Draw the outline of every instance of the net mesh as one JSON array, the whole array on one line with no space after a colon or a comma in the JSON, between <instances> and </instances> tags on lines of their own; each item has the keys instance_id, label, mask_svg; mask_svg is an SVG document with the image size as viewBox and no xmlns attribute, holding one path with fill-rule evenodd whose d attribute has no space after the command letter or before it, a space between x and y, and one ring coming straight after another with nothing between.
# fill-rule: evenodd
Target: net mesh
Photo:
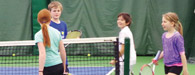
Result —
<instances>
[{"instance_id":1,"label":"net mesh","mask_svg":"<svg viewBox=\"0 0 195 75\"><path fill-rule=\"evenodd\" d=\"M115 37L110 37L108 38L91 38L73 39L69 39L63 40L65 47L66 45L66 50L68 62L69 72L70 70L71 75L105 75L115 66L110 65L109 63L112 59L117 58L118 52L118 43ZM38 59L38 55L36 55L35 51L38 51L37 46L36 46L34 41L7 41L3 42L0 42L0 75L38 75L38 63L39 63ZM117 68L115 72L119 72ZM112 73L117 75L119 73Z\"/></svg>"}]
</instances>

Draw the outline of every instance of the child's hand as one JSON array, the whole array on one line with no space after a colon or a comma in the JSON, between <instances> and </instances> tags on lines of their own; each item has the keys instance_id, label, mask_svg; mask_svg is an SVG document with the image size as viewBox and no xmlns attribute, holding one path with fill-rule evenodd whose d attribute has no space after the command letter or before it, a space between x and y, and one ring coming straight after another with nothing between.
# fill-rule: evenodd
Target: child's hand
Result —
<instances>
[{"instance_id":1,"label":"child's hand","mask_svg":"<svg viewBox=\"0 0 195 75\"><path fill-rule=\"evenodd\" d=\"M43 72L39 72L39 75L43 75Z\"/></svg>"},{"instance_id":2,"label":"child's hand","mask_svg":"<svg viewBox=\"0 0 195 75\"><path fill-rule=\"evenodd\" d=\"M158 65L158 61L153 59L152 60L153 64Z\"/></svg>"},{"instance_id":3,"label":"child's hand","mask_svg":"<svg viewBox=\"0 0 195 75\"><path fill-rule=\"evenodd\" d=\"M68 72L64 72L63 75L68 75L69 73Z\"/></svg>"},{"instance_id":4,"label":"child's hand","mask_svg":"<svg viewBox=\"0 0 195 75\"><path fill-rule=\"evenodd\" d=\"M63 75L68 75L69 73L65 71L67 70L64 69Z\"/></svg>"},{"instance_id":5,"label":"child's hand","mask_svg":"<svg viewBox=\"0 0 195 75\"><path fill-rule=\"evenodd\" d=\"M110 63L110 64L115 65L116 61L115 60L111 60Z\"/></svg>"}]
</instances>

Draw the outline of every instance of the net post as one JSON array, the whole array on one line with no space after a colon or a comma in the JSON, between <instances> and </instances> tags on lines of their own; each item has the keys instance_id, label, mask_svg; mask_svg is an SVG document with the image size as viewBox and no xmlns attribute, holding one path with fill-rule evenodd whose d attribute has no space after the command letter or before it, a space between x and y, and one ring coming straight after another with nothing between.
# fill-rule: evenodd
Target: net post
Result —
<instances>
[{"instance_id":1,"label":"net post","mask_svg":"<svg viewBox=\"0 0 195 75\"><path fill-rule=\"evenodd\" d=\"M116 62L115 67L115 75L119 75L120 73L119 67L120 69L119 60L119 49L118 51L119 47L118 49L119 43L119 38L117 38L115 44L115 52L114 50L115 54L114 53L115 57L116 61L117 61L119 62Z\"/></svg>"},{"instance_id":2,"label":"net post","mask_svg":"<svg viewBox=\"0 0 195 75\"><path fill-rule=\"evenodd\" d=\"M126 37L125 40L125 45L124 58L124 75L129 75L130 71L129 73L130 70L129 65L130 63L129 62L130 58L129 60L130 56L130 38Z\"/></svg>"}]
</instances>

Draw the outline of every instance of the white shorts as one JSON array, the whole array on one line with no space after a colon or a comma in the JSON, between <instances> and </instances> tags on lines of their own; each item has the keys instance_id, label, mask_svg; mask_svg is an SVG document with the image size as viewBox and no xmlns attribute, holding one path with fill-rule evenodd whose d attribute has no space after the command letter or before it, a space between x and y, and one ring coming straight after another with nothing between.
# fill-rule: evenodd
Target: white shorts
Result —
<instances>
[{"instance_id":1,"label":"white shorts","mask_svg":"<svg viewBox=\"0 0 195 75\"><path fill-rule=\"evenodd\" d=\"M120 65L120 75L124 75L124 65ZM129 75L131 75L131 73L133 69L133 66L135 65L130 65L130 68Z\"/></svg>"}]
</instances>

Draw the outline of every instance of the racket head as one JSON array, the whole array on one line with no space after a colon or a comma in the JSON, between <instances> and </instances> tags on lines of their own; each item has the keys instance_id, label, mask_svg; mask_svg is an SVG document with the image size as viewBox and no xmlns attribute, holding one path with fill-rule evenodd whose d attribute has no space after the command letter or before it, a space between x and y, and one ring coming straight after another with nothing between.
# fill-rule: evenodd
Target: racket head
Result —
<instances>
[{"instance_id":1,"label":"racket head","mask_svg":"<svg viewBox=\"0 0 195 75\"><path fill-rule=\"evenodd\" d=\"M72 30L70 31L69 31L66 37L66 39L73 39L80 38L82 34L83 33L79 30Z\"/></svg>"},{"instance_id":2,"label":"racket head","mask_svg":"<svg viewBox=\"0 0 195 75\"><path fill-rule=\"evenodd\" d=\"M154 73L152 69L151 65L147 64L144 64L141 68L139 74L140 75L154 75Z\"/></svg>"}]
</instances>

